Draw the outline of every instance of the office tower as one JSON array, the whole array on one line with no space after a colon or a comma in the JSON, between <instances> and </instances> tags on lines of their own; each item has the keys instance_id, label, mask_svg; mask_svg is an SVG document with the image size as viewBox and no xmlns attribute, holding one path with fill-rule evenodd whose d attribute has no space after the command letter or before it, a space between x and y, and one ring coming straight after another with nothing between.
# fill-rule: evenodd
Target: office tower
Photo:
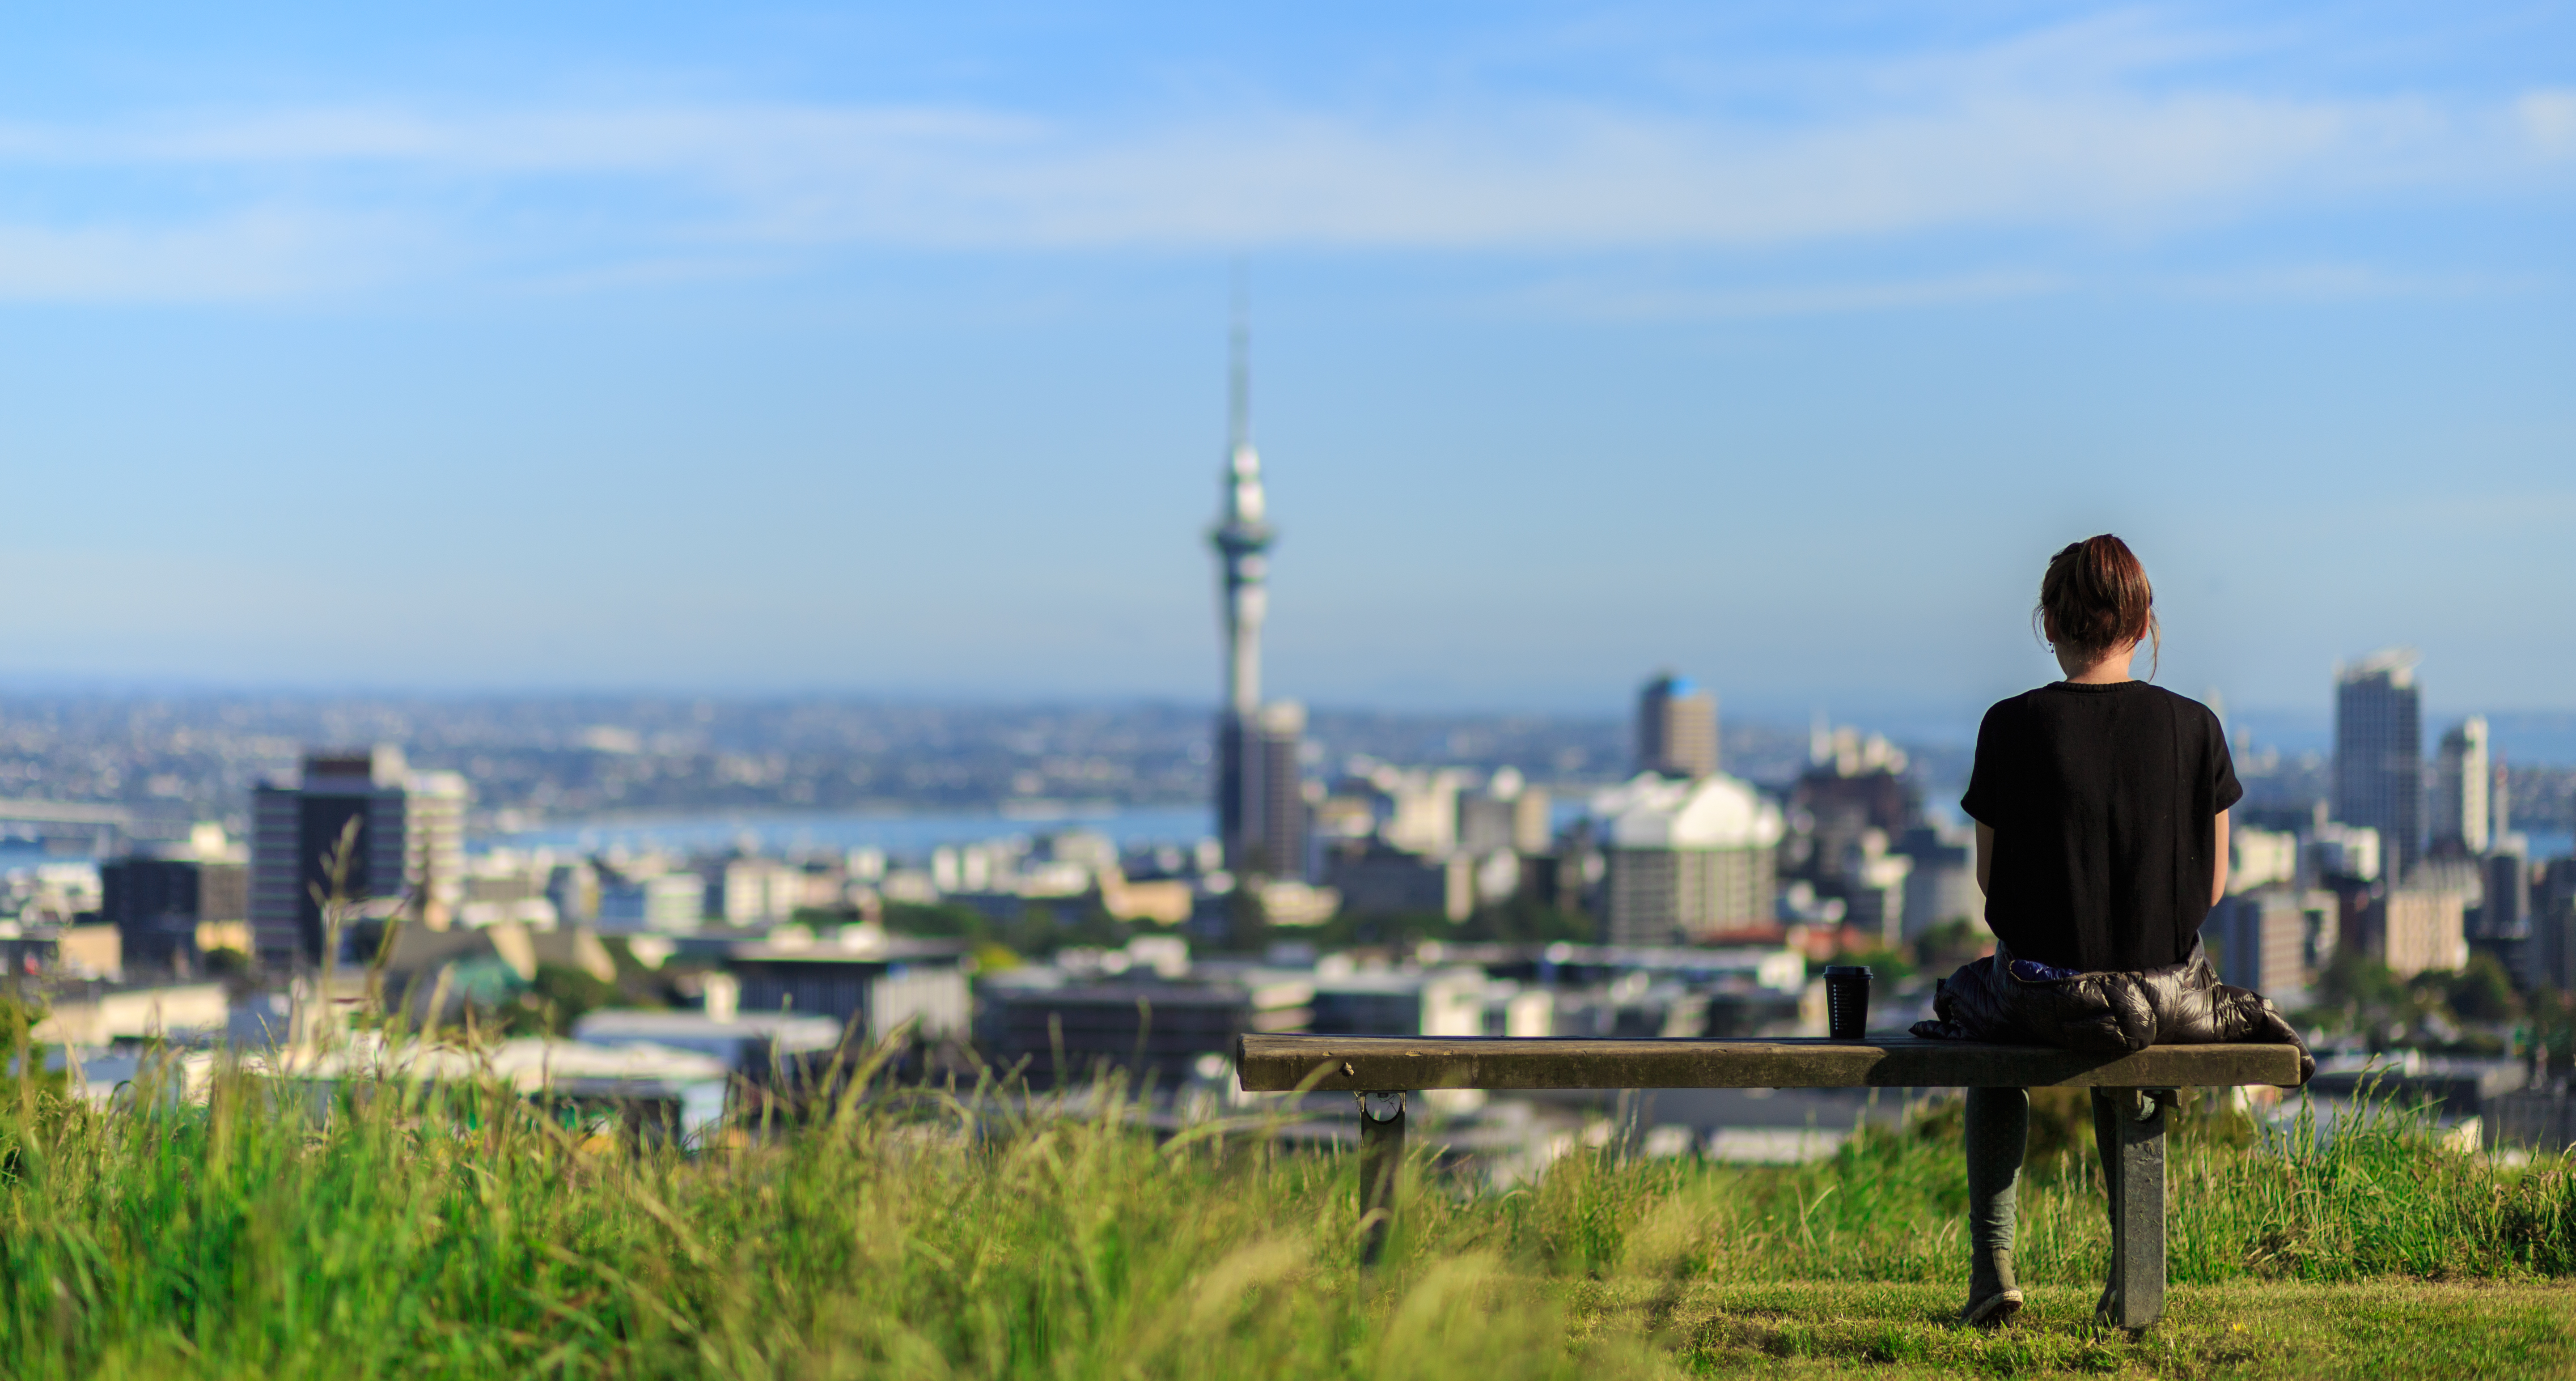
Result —
<instances>
[{"instance_id":1,"label":"office tower","mask_svg":"<svg viewBox=\"0 0 2576 1381\"><path fill-rule=\"evenodd\" d=\"M1637 730L1638 770L1694 780L1716 774L1720 765L1716 699L1712 693L1697 687L1694 682L1666 672L1645 685L1639 697Z\"/></svg>"},{"instance_id":2,"label":"office tower","mask_svg":"<svg viewBox=\"0 0 2576 1381\"><path fill-rule=\"evenodd\" d=\"M1225 696L1217 727L1217 825L1227 867L1243 874L1288 878L1302 877L1305 870L1305 806L1299 774L1304 716L1301 706L1264 706L1261 700L1261 631L1266 612L1266 554L1275 537L1268 523L1258 454L1250 439L1247 334L1239 313L1233 333L1229 409L1229 460L1224 476L1224 511L1210 538L1220 557L1221 611L1226 647Z\"/></svg>"},{"instance_id":3,"label":"office tower","mask_svg":"<svg viewBox=\"0 0 2576 1381\"><path fill-rule=\"evenodd\" d=\"M2479 917L2473 938L2488 941L2509 942L2527 939L2531 933L2533 890L2531 884L2531 864L2518 852L2500 850L2482 860L2483 873Z\"/></svg>"},{"instance_id":4,"label":"office tower","mask_svg":"<svg viewBox=\"0 0 2576 1381\"><path fill-rule=\"evenodd\" d=\"M2530 965L2527 976L2537 983L2564 992L2576 992L2576 858L2559 858L2545 865L2533 889L2531 916L2532 944L2527 951Z\"/></svg>"},{"instance_id":5,"label":"office tower","mask_svg":"<svg viewBox=\"0 0 2576 1381\"><path fill-rule=\"evenodd\" d=\"M2487 721L2481 716L2471 716L2444 734L2437 753L2429 823L2433 849L2458 849L2474 855L2485 853L2489 842L2490 771Z\"/></svg>"},{"instance_id":6,"label":"office tower","mask_svg":"<svg viewBox=\"0 0 2576 1381\"><path fill-rule=\"evenodd\" d=\"M1595 799L1593 814L1608 821L1606 944L1673 944L1702 932L1766 924L1774 918L1777 849L1786 827L1780 808L1745 783L1722 775L1684 783L1645 773Z\"/></svg>"},{"instance_id":7,"label":"office tower","mask_svg":"<svg viewBox=\"0 0 2576 1381\"><path fill-rule=\"evenodd\" d=\"M158 968L175 968L193 964L199 956L201 927L206 923L238 923L245 918L247 903L247 869L240 861L184 853L138 854L101 862L101 922L118 927L124 959Z\"/></svg>"},{"instance_id":8,"label":"office tower","mask_svg":"<svg viewBox=\"0 0 2576 1381\"><path fill-rule=\"evenodd\" d=\"M1304 795L1301 758L1306 715L1302 706L1294 702L1274 702L1262 707L1255 717L1244 755L1247 799L1254 807L1252 827L1244 837L1250 846L1244 870L1264 876L1291 879L1307 876L1308 806Z\"/></svg>"},{"instance_id":9,"label":"office tower","mask_svg":"<svg viewBox=\"0 0 2576 1381\"><path fill-rule=\"evenodd\" d=\"M325 937L318 889L327 896L331 885L327 862L352 819L359 823L343 887L358 915L377 919L399 914L444 929L462 896L465 780L454 772L410 772L398 747L380 746L370 751L330 751L307 754L298 786L262 785L254 789L249 909L253 942L263 963L285 966L320 960Z\"/></svg>"},{"instance_id":10,"label":"office tower","mask_svg":"<svg viewBox=\"0 0 2576 1381\"><path fill-rule=\"evenodd\" d=\"M2415 676L2417 655L2412 648L2387 649L2337 669L2335 819L2379 831L2384 876L2394 884L2403 882L2409 867L2421 856L2423 782L2420 692Z\"/></svg>"}]
</instances>

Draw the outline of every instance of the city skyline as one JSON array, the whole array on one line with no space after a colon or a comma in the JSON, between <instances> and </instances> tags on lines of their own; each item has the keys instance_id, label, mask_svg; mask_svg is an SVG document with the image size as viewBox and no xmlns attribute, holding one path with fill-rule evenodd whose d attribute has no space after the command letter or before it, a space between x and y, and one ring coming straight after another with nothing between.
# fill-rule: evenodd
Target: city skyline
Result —
<instances>
[{"instance_id":1,"label":"city skyline","mask_svg":"<svg viewBox=\"0 0 2576 1381\"><path fill-rule=\"evenodd\" d=\"M635 22L471 8L360 19L289 5L233 17L45 18L1 57L0 322L21 528L0 550L12 678L246 685L585 688L1198 699L1217 642L1205 614L1204 465L1220 417L1225 264L1247 257L1264 340L1264 445L1288 479L1296 572L1268 629L1275 695L1315 704L1609 709L1653 666L1685 667L1746 714L1956 720L2053 674L2026 615L2047 552L2106 528L2131 538L2160 586L2166 685L2322 716L2332 664L2396 642L2424 649L2429 715L2576 709L2576 651L2525 632L2576 620L2568 374L2576 84L2565 16L2398 20L2292 7L2257 25L2217 10L1621 11L1431 10L1354 25L1167 14L863 16L773 7Z\"/></svg>"},{"instance_id":2,"label":"city skyline","mask_svg":"<svg viewBox=\"0 0 2576 1381\"><path fill-rule=\"evenodd\" d=\"M2576 446L2576 8L2004 0L1181 5L785 0L13 8L0 80L0 956L13 1240L0 1351L39 1373L612 1370L1674 1375L1797 1363L1969 1375L2019 1357L2099 1369L2543 1373L2569 1344L2529 1321L2576 1262Z\"/></svg>"}]
</instances>

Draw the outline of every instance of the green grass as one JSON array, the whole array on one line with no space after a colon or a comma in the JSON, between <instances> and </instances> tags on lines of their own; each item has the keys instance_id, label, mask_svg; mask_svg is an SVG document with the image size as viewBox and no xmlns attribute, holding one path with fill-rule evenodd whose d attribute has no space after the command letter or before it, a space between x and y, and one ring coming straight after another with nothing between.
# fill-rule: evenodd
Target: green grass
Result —
<instances>
[{"instance_id":1,"label":"green grass","mask_svg":"<svg viewBox=\"0 0 2576 1381\"><path fill-rule=\"evenodd\" d=\"M379 1095L320 1118L249 1080L223 1079L208 1107L103 1117L27 1095L0 1100L0 1375L57 1376L1386 1377L1475 1378L1784 1374L2538 1375L2565 1371L2576 1260L2576 1176L2557 1160L2515 1170L2435 1151L2398 1121L2271 1155L2188 1134L2174 1151L2173 1314L2145 1340L2095 1336L2088 1319L2108 1240L2098 1190L2081 1158L2043 1153L2024 1194L2024 1272L2035 1297L2026 1322L1996 1335L1948 1327L1964 1273L1956 1144L1935 1135L1870 1136L1815 1167L1760 1171L1577 1155L1511 1194L1475 1193L1416 1167L1387 1264L1360 1270L1351 1161L1214 1131L1157 1143L1110 1105L1089 1119L970 1118L948 1097L824 1107L736 1147L692 1158L576 1137L505 1097L471 1117Z\"/></svg>"},{"instance_id":2,"label":"green grass","mask_svg":"<svg viewBox=\"0 0 2576 1381\"><path fill-rule=\"evenodd\" d=\"M2558 1284L2379 1282L2337 1285L2274 1282L2176 1288L2163 1323L2139 1340L2090 1328L2095 1287L2042 1286L2016 1326L1991 1333L1952 1327L1945 1320L1958 1301L1946 1286L1842 1284L1691 1287L1662 1305L1678 1368L1686 1375L1893 1378L2056 1374L2267 1377L2544 1377L2576 1372L2576 1292Z\"/></svg>"}]
</instances>

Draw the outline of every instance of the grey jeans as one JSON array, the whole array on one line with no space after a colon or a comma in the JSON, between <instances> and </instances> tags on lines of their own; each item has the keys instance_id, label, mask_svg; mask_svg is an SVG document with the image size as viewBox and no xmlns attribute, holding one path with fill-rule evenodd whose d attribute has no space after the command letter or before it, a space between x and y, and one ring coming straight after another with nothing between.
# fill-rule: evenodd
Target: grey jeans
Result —
<instances>
[{"instance_id":1,"label":"grey jeans","mask_svg":"<svg viewBox=\"0 0 2576 1381\"><path fill-rule=\"evenodd\" d=\"M1996 1252L2010 1253L2014 1248L2018 1177L2025 1159L2029 1118L2028 1094L2022 1088L1975 1088L1967 1091L1965 1110L1965 1144L1969 1198L1969 1228L1973 1262L1981 1266L1994 1262ZM2109 1102L2099 1089L2092 1093L2096 1147L2108 1177L2115 1162L2117 1127Z\"/></svg>"}]
</instances>

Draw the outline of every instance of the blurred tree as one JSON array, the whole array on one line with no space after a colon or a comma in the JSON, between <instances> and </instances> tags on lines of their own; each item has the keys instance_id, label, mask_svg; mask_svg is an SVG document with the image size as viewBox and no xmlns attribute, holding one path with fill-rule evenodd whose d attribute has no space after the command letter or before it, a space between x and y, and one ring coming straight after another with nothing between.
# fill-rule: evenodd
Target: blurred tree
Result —
<instances>
[{"instance_id":1,"label":"blurred tree","mask_svg":"<svg viewBox=\"0 0 2576 1381\"><path fill-rule=\"evenodd\" d=\"M1563 941L1589 944L1595 937L1595 927L1587 917L1545 904L1526 896L1515 896L1498 905L1484 908L1453 928L1454 938L1464 941L1524 944L1541 944Z\"/></svg>"},{"instance_id":2,"label":"blurred tree","mask_svg":"<svg viewBox=\"0 0 2576 1381\"><path fill-rule=\"evenodd\" d=\"M2383 963L2357 950L2338 950L2320 975L2316 990L2318 1000L2310 1015L2328 1029L2349 1032L2368 1032L2391 1019L2394 1014L2413 1005L2407 993Z\"/></svg>"},{"instance_id":3,"label":"blurred tree","mask_svg":"<svg viewBox=\"0 0 2576 1381\"><path fill-rule=\"evenodd\" d=\"M2450 1010L2462 1020L2481 1022L2508 1022L2521 1014L2522 1004L2515 990L2510 973L2493 953L2479 952L2472 955L2467 967L2448 980L2446 997Z\"/></svg>"},{"instance_id":4,"label":"blurred tree","mask_svg":"<svg viewBox=\"0 0 2576 1381\"><path fill-rule=\"evenodd\" d=\"M890 901L884 905L883 922L889 932L906 935L932 937L977 938L990 933L992 923L981 913L966 907L943 903L928 904Z\"/></svg>"},{"instance_id":5,"label":"blurred tree","mask_svg":"<svg viewBox=\"0 0 2576 1381\"><path fill-rule=\"evenodd\" d=\"M1872 947L1847 951L1834 962L1865 965L1871 968L1874 985L1884 985L1914 977L1921 969L1905 950L1880 947Z\"/></svg>"},{"instance_id":6,"label":"blurred tree","mask_svg":"<svg viewBox=\"0 0 2576 1381\"><path fill-rule=\"evenodd\" d=\"M1945 975L1962 965L1993 952L1994 942L1992 934L1982 923L1964 918L1956 918L1930 926L1909 945L1915 961L1922 971Z\"/></svg>"},{"instance_id":7,"label":"blurred tree","mask_svg":"<svg viewBox=\"0 0 2576 1381\"><path fill-rule=\"evenodd\" d=\"M561 1036L587 1012L622 1003L620 989L577 967L540 963L526 988L505 1003L495 1015L505 1034Z\"/></svg>"}]
</instances>

